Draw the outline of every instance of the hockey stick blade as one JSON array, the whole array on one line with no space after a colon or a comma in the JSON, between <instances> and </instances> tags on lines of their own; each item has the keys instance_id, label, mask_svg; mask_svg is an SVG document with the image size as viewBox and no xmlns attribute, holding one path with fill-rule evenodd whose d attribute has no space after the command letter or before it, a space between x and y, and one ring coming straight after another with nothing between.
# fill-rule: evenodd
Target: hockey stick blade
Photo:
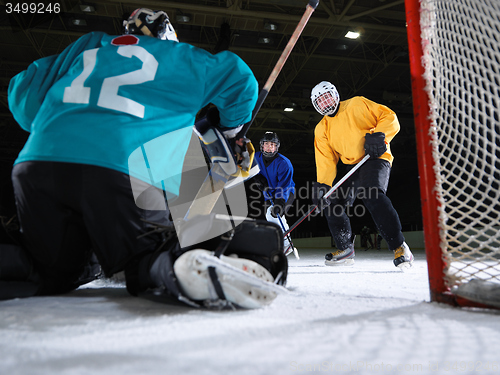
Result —
<instances>
[{"instance_id":1,"label":"hockey stick blade","mask_svg":"<svg viewBox=\"0 0 500 375\"><path fill-rule=\"evenodd\" d=\"M212 211L226 184L231 176L225 173L222 168L216 168L217 163L214 163L209 173L185 216L186 220L197 215L207 215ZM283 66L312 14L319 3L319 0L310 0L300 21L286 46L258 97L255 108L252 112L252 117L250 121L244 124L240 132L236 135L236 139L244 138L249 128L253 122Z\"/></svg>"},{"instance_id":2,"label":"hockey stick blade","mask_svg":"<svg viewBox=\"0 0 500 375\"><path fill-rule=\"evenodd\" d=\"M370 155L365 155L362 160L355 165L349 172L345 174L345 176L332 187L328 192L324 194L323 198L328 198L335 191L351 176L370 158ZM318 205L311 205L306 213L300 218L291 226L290 226L289 230L284 233L284 237L288 236L290 232L292 232L295 228L315 211L318 207Z\"/></svg>"}]
</instances>

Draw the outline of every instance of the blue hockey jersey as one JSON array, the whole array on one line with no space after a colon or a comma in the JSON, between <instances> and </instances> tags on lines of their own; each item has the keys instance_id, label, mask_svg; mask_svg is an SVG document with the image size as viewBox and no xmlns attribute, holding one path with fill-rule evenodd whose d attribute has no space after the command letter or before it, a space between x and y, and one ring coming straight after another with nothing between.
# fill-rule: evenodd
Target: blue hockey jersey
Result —
<instances>
[{"instance_id":1,"label":"blue hockey jersey","mask_svg":"<svg viewBox=\"0 0 500 375\"><path fill-rule=\"evenodd\" d=\"M250 68L236 55L228 51L213 54L188 44L135 35L111 36L101 32L94 32L83 36L66 48L61 54L37 60L11 80L8 92L9 107L19 125L31 134L15 163L37 160L90 164L120 171L154 184L170 176L180 175L196 114L203 107L211 102L219 108L222 127L232 128L249 121L257 99L258 84ZM178 190L179 180L165 189L175 194Z\"/></svg>"},{"instance_id":2,"label":"blue hockey jersey","mask_svg":"<svg viewBox=\"0 0 500 375\"><path fill-rule=\"evenodd\" d=\"M255 157L260 169L260 174L266 178L269 188L265 190L264 194L265 200L276 199L282 199L287 201L291 193L295 193L295 184L293 180L293 167L289 159L278 153L275 159L266 167L262 153L259 151L255 153Z\"/></svg>"}]
</instances>

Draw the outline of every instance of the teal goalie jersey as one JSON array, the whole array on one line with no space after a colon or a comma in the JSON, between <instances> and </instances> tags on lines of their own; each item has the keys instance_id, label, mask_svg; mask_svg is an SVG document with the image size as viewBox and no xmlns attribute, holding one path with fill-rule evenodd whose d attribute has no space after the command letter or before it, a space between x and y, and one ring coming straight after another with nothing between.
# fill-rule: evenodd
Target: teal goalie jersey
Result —
<instances>
[{"instance_id":1,"label":"teal goalie jersey","mask_svg":"<svg viewBox=\"0 0 500 375\"><path fill-rule=\"evenodd\" d=\"M19 125L31 134L16 161L53 161L89 164L113 169L155 184L165 179L166 175L174 176L180 174L197 112L209 103L216 105L220 112L221 126L232 128L249 121L257 99L258 85L250 68L235 54L225 51L214 55L188 44L136 35L111 36L100 32L93 32L82 37L66 48L61 54L37 60L11 80L8 93L9 107ZM178 182L166 189L175 194L178 189Z\"/></svg>"}]
</instances>

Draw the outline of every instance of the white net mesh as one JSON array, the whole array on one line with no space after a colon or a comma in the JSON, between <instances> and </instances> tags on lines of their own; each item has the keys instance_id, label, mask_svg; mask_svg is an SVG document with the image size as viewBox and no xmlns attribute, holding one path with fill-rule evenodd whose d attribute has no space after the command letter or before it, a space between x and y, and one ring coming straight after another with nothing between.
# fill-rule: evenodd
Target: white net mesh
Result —
<instances>
[{"instance_id":1,"label":"white net mesh","mask_svg":"<svg viewBox=\"0 0 500 375\"><path fill-rule=\"evenodd\" d=\"M441 205L440 224L441 247L447 268L444 278L450 288L474 278L500 283L500 49L500 0L421 0L421 24L425 71L426 89L430 99L433 147L438 198Z\"/></svg>"}]
</instances>

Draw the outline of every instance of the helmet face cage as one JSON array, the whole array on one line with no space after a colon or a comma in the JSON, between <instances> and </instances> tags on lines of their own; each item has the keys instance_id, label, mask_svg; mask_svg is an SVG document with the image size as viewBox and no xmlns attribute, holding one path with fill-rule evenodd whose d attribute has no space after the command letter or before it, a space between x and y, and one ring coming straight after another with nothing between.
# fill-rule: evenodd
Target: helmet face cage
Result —
<instances>
[{"instance_id":1,"label":"helmet face cage","mask_svg":"<svg viewBox=\"0 0 500 375\"><path fill-rule=\"evenodd\" d=\"M145 35L157 38L163 40L170 40L178 42L177 36L175 31L169 20L168 15L162 11L155 11L145 8L139 8L134 11L129 18L123 22L124 30L124 34L130 34Z\"/></svg>"},{"instance_id":2,"label":"helmet face cage","mask_svg":"<svg viewBox=\"0 0 500 375\"><path fill-rule=\"evenodd\" d=\"M272 132L266 132L264 136L261 138L260 143L260 148L261 152L264 156L269 158L274 156L278 153L279 145L280 147L280 142L278 137L276 133ZM264 150L264 143L266 142L270 142L275 144L276 148L274 152L268 152Z\"/></svg>"},{"instance_id":3,"label":"helmet face cage","mask_svg":"<svg viewBox=\"0 0 500 375\"><path fill-rule=\"evenodd\" d=\"M316 111L322 115L333 115L337 109L340 101L339 95L337 90L334 85L329 82L323 81L314 87L311 93L311 100Z\"/></svg>"}]
</instances>

